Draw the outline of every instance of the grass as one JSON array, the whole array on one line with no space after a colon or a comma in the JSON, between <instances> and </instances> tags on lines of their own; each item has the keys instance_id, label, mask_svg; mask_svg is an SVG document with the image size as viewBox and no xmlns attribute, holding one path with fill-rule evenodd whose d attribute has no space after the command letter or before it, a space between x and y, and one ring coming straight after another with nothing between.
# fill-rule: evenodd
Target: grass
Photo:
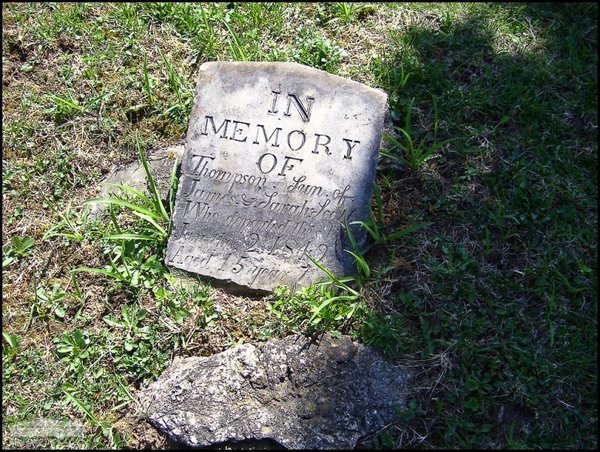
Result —
<instances>
[{"instance_id":1,"label":"grass","mask_svg":"<svg viewBox=\"0 0 600 452\"><path fill-rule=\"evenodd\" d=\"M166 444L136 411L135 392L158 376L175 356L211 355L243 342L258 343L295 332L324 331L348 334L379 349L391 359L416 370L415 390L398 422L361 442L363 448L597 448L597 6L593 4L452 4L256 3L44 4L4 3L3 8L3 219L3 448L165 448ZM104 222L90 219L84 202L96 196L95 187L112 165L129 162L150 149L180 142L186 131L197 69L204 61L216 60L295 61L381 88L389 94L390 114L373 203L373 217L361 227L372 228L370 247L356 252L361 281L342 279L295 294L282 289L267 297L247 299L205 286L177 287L161 262L169 208L156 202L152 186L145 199L129 191ZM16 426L42 417L82 423L84 437L29 438L13 434ZM123 207L128 198L156 216L138 217ZM124 234L149 235L154 240L127 239ZM82 267L101 269L104 273L70 271Z\"/></svg>"}]
</instances>

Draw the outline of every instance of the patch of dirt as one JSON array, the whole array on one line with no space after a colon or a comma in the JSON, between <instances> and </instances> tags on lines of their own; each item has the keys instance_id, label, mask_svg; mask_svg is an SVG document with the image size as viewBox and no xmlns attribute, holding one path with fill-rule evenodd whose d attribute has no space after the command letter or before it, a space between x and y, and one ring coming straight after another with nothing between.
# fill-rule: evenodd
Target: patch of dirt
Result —
<instances>
[{"instance_id":1,"label":"patch of dirt","mask_svg":"<svg viewBox=\"0 0 600 452\"><path fill-rule=\"evenodd\" d=\"M148 450L165 449L167 445L167 441L165 437L158 432L147 420L137 415L126 415L114 425L118 430L126 434L127 439L125 446L129 449L139 450L141 449Z\"/></svg>"}]
</instances>

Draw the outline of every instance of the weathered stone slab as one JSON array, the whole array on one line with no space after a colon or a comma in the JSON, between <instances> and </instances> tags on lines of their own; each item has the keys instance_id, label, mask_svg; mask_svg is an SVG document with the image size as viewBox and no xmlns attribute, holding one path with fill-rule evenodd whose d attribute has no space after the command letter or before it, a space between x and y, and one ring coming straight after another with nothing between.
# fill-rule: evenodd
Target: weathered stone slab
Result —
<instances>
[{"instance_id":1,"label":"weathered stone slab","mask_svg":"<svg viewBox=\"0 0 600 452\"><path fill-rule=\"evenodd\" d=\"M195 101L188 130L174 215L174 228L168 244L166 263L171 266L256 289L269 290L280 284L301 287L323 278L324 273L310 262L307 255L317 259L339 276L356 272L354 260L344 249L350 248L342 226L345 220L367 219L386 106L386 94L368 86L294 63L257 63L212 62L201 65ZM364 231L354 230L360 240L365 240Z\"/></svg>"},{"instance_id":2,"label":"weathered stone slab","mask_svg":"<svg viewBox=\"0 0 600 452\"><path fill-rule=\"evenodd\" d=\"M177 360L159 379L140 393L139 399L142 407L152 424L174 441L190 446L210 446L225 442L249 440L272 440L288 449L345 449L355 447L358 439L376 431L396 420L397 410L404 408L410 375L406 369L392 364L371 348L354 342L346 335L336 339L327 334L315 341L301 335L293 335L280 340L269 341L259 349L249 343L209 357L195 357Z\"/></svg>"}]
</instances>

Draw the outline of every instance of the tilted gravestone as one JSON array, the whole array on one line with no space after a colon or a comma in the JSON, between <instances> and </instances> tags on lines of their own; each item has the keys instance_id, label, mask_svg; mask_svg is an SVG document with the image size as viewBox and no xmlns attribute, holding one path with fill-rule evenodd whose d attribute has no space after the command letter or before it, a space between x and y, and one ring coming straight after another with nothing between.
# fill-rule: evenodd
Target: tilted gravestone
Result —
<instances>
[{"instance_id":1,"label":"tilted gravestone","mask_svg":"<svg viewBox=\"0 0 600 452\"><path fill-rule=\"evenodd\" d=\"M362 84L294 63L211 62L201 65L197 86L196 98L189 125L166 260L168 265L194 273L232 282L255 289L270 290L280 284L302 288L322 278L326 275L309 260L309 255L339 276L356 273L355 259L344 249L351 249L343 224L368 218L386 105L386 93ZM353 227L358 242L366 240L365 231Z\"/></svg>"}]
</instances>

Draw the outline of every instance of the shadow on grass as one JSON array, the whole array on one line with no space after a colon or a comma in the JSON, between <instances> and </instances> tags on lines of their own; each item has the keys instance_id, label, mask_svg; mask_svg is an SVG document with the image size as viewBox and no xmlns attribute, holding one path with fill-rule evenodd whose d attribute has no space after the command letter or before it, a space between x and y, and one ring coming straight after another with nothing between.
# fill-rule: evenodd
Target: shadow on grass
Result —
<instances>
[{"instance_id":1,"label":"shadow on grass","mask_svg":"<svg viewBox=\"0 0 600 452\"><path fill-rule=\"evenodd\" d=\"M405 127L406 110L412 104L412 133L415 140L441 141L453 137L467 137L461 142L449 144L433 159L389 186L385 199L401 199L391 217L411 217L433 222L424 245L409 248L420 277L400 275L390 294L408 332L402 353L421 349L423 357L447 353L452 366L441 391L417 396L418 410L411 425L432 445L447 447L595 447L597 443L597 321L597 75L597 8L596 4L489 4L455 22L440 12L428 15L429 27L418 25L392 34L396 50L379 69L379 83L391 93L401 73L412 74L404 89L390 96L391 115L397 127ZM380 174L380 179L397 177L391 174Z\"/></svg>"}]
</instances>

